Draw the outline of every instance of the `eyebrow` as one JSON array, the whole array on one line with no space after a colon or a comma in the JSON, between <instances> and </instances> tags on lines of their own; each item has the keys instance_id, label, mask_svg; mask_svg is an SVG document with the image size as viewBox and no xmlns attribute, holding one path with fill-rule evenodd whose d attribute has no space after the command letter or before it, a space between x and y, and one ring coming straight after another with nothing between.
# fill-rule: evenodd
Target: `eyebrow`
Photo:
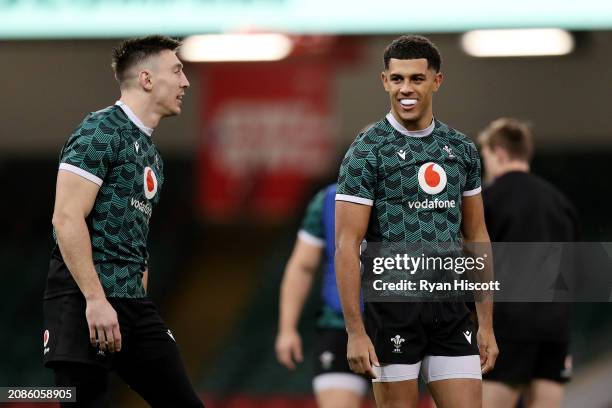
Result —
<instances>
[{"instance_id":1,"label":"eyebrow","mask_svg":"<svg viewBox=\"0 0 612 408\"><path fill-rule=\"evenodd\" d=\"M178 68L182 69L184 67L182 63L178 63L174 65L173 68L174 69Z\"/></svg>"},{"instance_id":2,"label":"eyebrow","mask_svg":"<svg viewBox=\"0 0 612 408\"><path fill-rule=\"evenodd\" d=\"M426 73L419 72L406 75L402 73L394 72L392 72L388 75L391 77L395 76L400 77L405 77L407 76L411 78L419 76L427 77Z\"/></svg>"}]
</instances>

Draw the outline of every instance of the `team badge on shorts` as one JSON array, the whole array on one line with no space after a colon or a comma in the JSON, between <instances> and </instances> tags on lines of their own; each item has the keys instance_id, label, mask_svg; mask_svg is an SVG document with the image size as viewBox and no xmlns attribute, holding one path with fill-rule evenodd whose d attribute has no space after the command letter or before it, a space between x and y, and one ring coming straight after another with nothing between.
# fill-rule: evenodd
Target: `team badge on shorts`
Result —
<instances>
[{"instance_id":1,"label":"team badge on shorts","mask_svg":"<svg viewBox=\"0 0 612 408\"><path fill-rule=\"evenodd\" d=\"M399 335L396 335L396 336L390 339L394 346L394 347L393 353L402 353L401 346L405 341L406 340Z\"/></svg>"},{"instance_id":2,"label":"team badge on shorts","mask_svg":"<svg viewBox=\"0 0 612 408\"><path fill-rule=\"evenodd\" d=\"M564 361L564 367L560 374L561 378L565 379L569 379L572 377L573 369L572 355L567 355Z\"/></svg>"},{"instance_id":3,"label":"team badge on shorts","mask_svg":"<svg viewBox=\"0 0 612 408\"><path fill-rule=\"evenodd\" d=\"M464 332L462 332L462 333L466 339L471 345L472 343L472 332L468 330Z\"/></svg>"},{"instance_id":4,"label":"team badge on shorts","mask_svg":"<svg viewBox=\"0 0 612 408\"><path fill-rule=\"evenodd\" d=\"M43 349L44 347L43 354L45 355L50 351L49 347L47 347L49 341L50 335L49 330L45 330L43 336Z\"/></svg>"},{"instance_id":5,"label":"team badge on shorts","mask_svg":"<svg viewBox=\"0 0 612 408\"><path fill-rule=\"evenodd\" d=\"M335 355L331 352L329 351L325 351L320 355L319 359L321 363L321 365L324 370L328 370L331 368L333 360L335 359Z\"/></svg>"}]
</instances>

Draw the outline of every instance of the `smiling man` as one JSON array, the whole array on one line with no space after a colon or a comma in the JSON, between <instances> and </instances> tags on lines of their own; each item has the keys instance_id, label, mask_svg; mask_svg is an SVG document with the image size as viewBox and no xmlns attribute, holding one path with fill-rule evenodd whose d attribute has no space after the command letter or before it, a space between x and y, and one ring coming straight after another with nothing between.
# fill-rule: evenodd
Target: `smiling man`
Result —
<instances>
[{"instance_id":1,"label":"smiling man","mask_svg":"<svg viewBox=\"0 0 612 408\"><path fill-rule=\"evenodd\" d=\"M181 114L182 98L189 84L176 53L180 43L168 37L150 36L126 41L113 51L113 66L122 96L114 105L87 115L62 148L57 179L53 224L56 245L52 253L44 299L44 363L54 371L55 385L65 387L76 387L76 407L99 407L108 405L109 370L113 370L152 406L203 407L190 382L173 336L160 316L156 307L146 296L148 269L147 239L153 207L158 203L164 181L163 162L151 136L161 118Z\"/></svg>"},{"instance_id":2,"label":"smiling man","mask_svg":"<svg viewBox=\"0 0 612 408\"><path fill-rule=\"evenodd\" d=\"M348 334L347 357L352 371L367 374L373 378L376 402L379 407L416 407L418 403L418 376L421 372L439 408L480 407L482 403L481 373L489 371L494 365L498 351L492 328L492 306L488 297L476 302L479 324L477 337L466 306L463 302L366 302L363 321L360 311L360 245L364 237L368 243L433 243L440 242L463 243L489 243L481 199L480 160L475 145L468 137L433 118L432 97L442 84L441 58L437 49L428 39L418 36L402 36L391 43L384 52L384 70L381 75L383 86L390 98L391 110L386 117L358 136L346 154L340 169L336 199L336 263L337 279Z\"/></svg>"}]
</instances>

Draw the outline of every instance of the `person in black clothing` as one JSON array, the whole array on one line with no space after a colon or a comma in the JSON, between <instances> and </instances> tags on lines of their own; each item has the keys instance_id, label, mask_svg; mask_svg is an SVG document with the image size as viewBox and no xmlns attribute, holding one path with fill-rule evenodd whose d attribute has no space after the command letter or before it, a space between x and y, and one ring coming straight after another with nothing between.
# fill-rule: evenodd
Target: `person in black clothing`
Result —
<instances>
[{"instance_id":1,"label":"person in black clothing","mask_svg":"<svg viewBox=\"0 0 612 408\"><path fill-rule=\"evenodd\" d=\"M502 118L494 121L482 131L479 138L488 186L483 191L486 224L492 242L570 242L578 239L577 217L573 206L563 194L547 181L530 173L530 163L533 153L533 147L530 130L527 124L516 119ZM495 304L494 330L496 334L500 352L496 367L488 374L483 377L483 407L515 408L521 394L526 407L560 407L563 397L563 385L571 376L571 358L569 351L571 307L569 303L506 303L500 302Z\"/></svg>"}]
</instances>

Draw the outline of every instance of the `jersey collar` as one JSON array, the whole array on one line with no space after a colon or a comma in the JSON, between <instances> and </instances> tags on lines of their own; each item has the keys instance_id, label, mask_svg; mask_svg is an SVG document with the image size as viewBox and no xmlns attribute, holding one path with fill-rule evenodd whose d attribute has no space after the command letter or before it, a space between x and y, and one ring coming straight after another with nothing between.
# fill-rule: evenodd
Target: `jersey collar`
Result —
<instances>
[{"instance_id":1,"label":"jersey collar","mask_svg":"<svg viewBox=\"0 0 612 408\"><path fill-rule=\"evenodd\" d=\"M143 123L135 114L125 103L119 100L114 104L121 108L132 122L142 131L150 137L153 133L153 129L145 126Z\"/></svg>"},{"instance_id":2,"label":"jersey collar","mask_svg":"<svg viewBox=\"0 0 612 408\"><path fill-rule=\"evenodd\" d=\"M402 134L412 137L424 137L430 135L433 131L435 127L435 119L432 118L431 124L426 128L421 130L415 131L411 131L407 130L404 126L395 119L395 118L390 111L386 116L387 121L390 123L393 128Z\"/></svg>"}]
</instances>

